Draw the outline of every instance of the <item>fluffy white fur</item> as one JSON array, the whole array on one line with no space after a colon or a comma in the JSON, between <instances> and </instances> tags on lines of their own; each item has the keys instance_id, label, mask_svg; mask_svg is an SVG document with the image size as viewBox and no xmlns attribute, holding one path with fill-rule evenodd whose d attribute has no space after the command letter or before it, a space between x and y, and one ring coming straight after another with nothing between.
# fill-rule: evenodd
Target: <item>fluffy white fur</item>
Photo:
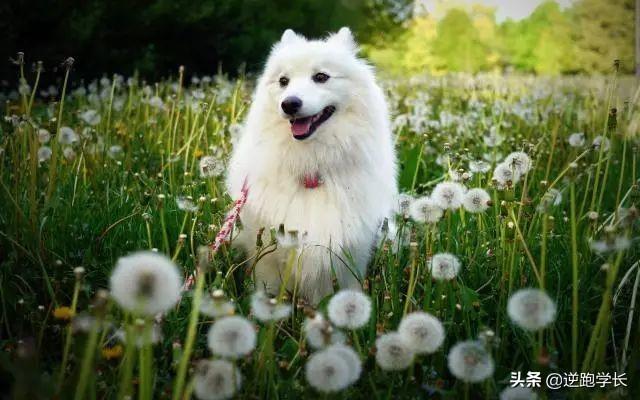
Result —
<instances>
[{"instance_id":1,"label":"fluffy white fur","mask_svg":"<svg viewBox=\"0 0 640 400\"><path fill-rule=\"evenodd\" d=\"M340 288L358 287L363 278L381 223L391 212L397 192L395 154L391 135L388 111L383 92L376 82L373 69L357 56L357 46L349 29L343 28L323 40L308 40L290 30L285 31L280 41L274 45L256 89L244 128L230 162L227 183L230 194L236 199L246 177L249 189L248 200L241 214L244 229L236 239L251 255L255 250L256 234L261 227L268 229L284 223L285 229L306 233L305 242L300 245L294 280L283 277L288 250L281 248L260 260L255 271L258 284L273 294L284 280L314 304L333 291L332 276L336 277ZM306 140L297 140L293 137L289 117L281 110L281 102L288 96L297 96L304 102L299 115L313 115L330 105L336 106L336 111ZM323 183L317 188L304 188L304 176L318 173ZM331 76L325 83L315 83L311 77L320 71ZM290 80L286 87L281 87L279 80L284 75Z\"/></svg>"}]
</instances>

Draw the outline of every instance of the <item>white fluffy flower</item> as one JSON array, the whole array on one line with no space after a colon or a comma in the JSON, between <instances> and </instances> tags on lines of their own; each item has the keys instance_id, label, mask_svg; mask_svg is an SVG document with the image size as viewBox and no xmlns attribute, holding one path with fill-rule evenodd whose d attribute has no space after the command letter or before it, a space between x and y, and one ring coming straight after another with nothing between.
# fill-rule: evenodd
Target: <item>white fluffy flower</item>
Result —
<instances>
[{"instance_id":1,"label":"white fluffy flower","mask_svg":"<svg viewBox=\"0 0 640 400\"><path fill-rule=\"evenodd\" d=\"M154 323L151 329L149 338L145 336L146 332L144 332L144 325L136 325L132 326L130 331L136 347L141 348L147 341L149 339L150 344L154 344L159 343L162 339L162 331L160 325ZM126 343L128 339L127 331L124 329L118 329L113 336L123 343Z\"/></svg>"},{"instance_id":2,"label":"white fluffy flower","mask_svg":"<svg viewBox=\"0 0 640 400\"><path fill-rule=\"evenodd\" d=\"M176 198L176 203L179 209L183 211L194 212L198 211L198 206L194 203L193 199L189 196L181 196Z\"/></svg>"},{"instance_id":3,"label":"white fluffy flower","mask_svg":"<svg viewBox=\"0 0 640 400\"><path fill-rule=\"evenodd\" d=\"M521 175L518 171L510 166L506 163L500 163L495 167L493 174L493 178L497 183L499 188L507 187L508 185L517 183L520 179Z\"/></svg>"},{"instance_id":4,"label":"white fluffy flower","mask_svg":"<svg viewBox=\"0 0 640 400\"><path fill-rule=\"evenodd\" d=\"M59 143L60 143L64 145L69 145L77 141L78 141L78 136L73 129L67 126L62 126L59 131L58 138Z\"/></svg>"},{"instance_id":5,"label":"white fluffy flower","mask_svg":"<svg viewBox=\"0 0 640 400\"><path fill-rule=\"evenodd\" d=\"M519 151L517 152L513 152L508 155L503 162L512 169L516 171L521 175L526 174L531 169L532 163L530 157L524 152Z\"/></svg>"},{"instance_id":6,"label":"white fluffy flower","mask_svg":"<svg viewBox=\"0 0 640 400\"><path fill-rule=\"evenodd\" d=\"M562 195L560 191L554 188L550 188L542 197L540 202L537 207L537 211L545 211L549 209L553 206L556 206L560 204L562 200Z\"/></svg>"},{"instance_id":7,"label":"white fluffy flower","mask_svg":"<svg viewBox=\"0 0 640 400\"><path fill-rule=\"evenodd\" d=\"M580 147L584 146L585 142L585 137L584 133L574 133L569 136L568 141L569 145L573 147Z\"/></svg>"},{"instance_id":8,"label":"white fluffy flower","mask_svg":"<svg viewBox=\"0 0 640 400\"><path fill-rule=\"evenodd\" d=\"M442 344L445 338L445 333L444 328L439 319L428 313L424 312L414 312L405 316L400 323L398 328L398 332L403 339L416 354L430 354L435 352Z\"/></svg>"},{"instance_id":9,"label":"white fluffy flower","mask_svg":"<svg viewBox=\"0 0 640 400\"><path fill-rule=\"evenodd\" d=\"M165 256L154 252L143 251L134 253L119 259L111 276L110 281L111 294L116 302L125 309L132 312L136 312L151 316L167 311L177 302L180 297L182 282L178 269L174 263Z\"/></svg>"},{"instance_id":10,"label":"white fluffy flower","mask_svg":"<svg viewBox=\"0 0 640 400\"><path fill-rule=\"evenodd\" d=\"M335 344L326 348L325 351L333 352L343 359L348 368L349 373L348 380L348 385L355 383L359 379L362 372L362 362L359 356L355 350L351 347L344 344Z\"/></svg>"},{"instance_id":11,"label":"white fluffy flower","mask_svg":"<svg viewBox=\"0 0 640 400\"><path fill-rule=\"evenodd\" d=\"M47 161L51 158L52 152L51 148L47 146L42 146L37 150L37 155L39 163L41 163L45 161Z\"/></svg>"},{"instance_id":12,"label":"white fluffy flower","mask_svg":"<svg viewBox=\"0 0 640 400\"><path fill-rule=\"evenodd\" d=\"M407 216L410 211L410 207L413 201L413 198L410 194L402 193L397 196L396 205L396 213L403 216Z\"/></svg>"},{"instance_id":13,"label":"white fluffy flower","mask_svg":"<svg viewBox=\"0 0 640 400\"><path fill-rule=\"evenodd\" d=\"M330 322L323 318L321 314L317 313L314 318L306 318L304 325L304 331L307 344L314 349L320 349L332 344L341 343L345 343L345 335L339 330L332 326Z\"/></svg>"},{"instance_id":14,"label":"white fluffy flower","mask_svg":"<svg viewBox=\"0 0 640 400\"><path fill-rule=\"evenodd\" d=\"M220 319L213 324L209 330L207 339L210 350L217 355L234 359L244 356L248 354L255 349L257 340L254 326L250 321L243 317L239 316L228 316Z\"/></svg>"},{"instance_id":15,"label":"white fluffy flower","mask_svg":"<svg viewBox=\"0 0 640 400\"><path fill-rule=\"evenodd\" d=\"M234 303L226 299L224 295L221 290L215 290L211 296L208 296L203 299L200 308L200 312L204 315L216 318L220 317L225 316L233 315L235 311L235 307Z\"/></svg>"},{"instance_id":16,"label":"white fluffy flower","mask_svg":"<svg viewBox=\"0 0 640 400\"><path fill-rule=\"evenodd\" d=\"M81 119L87 124L91 126L95 126L99 124L101 120L101 116L100 115L96 110L90 109L89 109L80 114L80 119Z\"/></svg>"},{"instance_id":17,"label":"white fluffy flower","mask_svg":"<svg viewBox=\"0 0 640 400\"><path fill-rule=\"evenodd\" d=\"M491 129L493 130L488 134L483 137L484 144L488 147L494 147L498 146L504 141L504 137L498 133L495 129Z\"/></svg>"},{"instance_id":18,"label":"white fluffy flower","mask_svg":"<svg viewBox=\"0 0 640 400\"><path fill-rule=\"evenodd\" d=\"M329 349L325 349L315 353L310 357L305 366L305 376L310 385L318 391L325 393L337 392L342 390L349 386L353 381L352 371L349 370L350 366L346 361L344 355L339 352Z\"/></svg>"},{"instance_id":19,"label":"white fluffy flower","mask_svg":"<svg viewBox=\"0 0 640 400\"><path fill-rule=\"evenodd\" d=\"M370 298L360 291L348 289L346 290L341 290L330 299L327 310L330 320L337 326L342 328L355 329L363 327L369 321L371 310L371 302Z\"/></svg>"},{"instance_id":20,"label":"white fluffy flower","mask_svg":"<svg viewBox=\"0 0 640 400\"><path fill-rule=\"evenodd\" d=\"M197 364L194 380L194 392L197 398L203 400L216 400L229 399L237 392L240 387L242 382L242 378L238 368L228 361L224 360L209 360L203 361Z\"/></svg>"},{"instance_id":21,"label":"white fluffy flower","mask_svg":"<svg viewBox=\"0 0 640 400\"><path fill-rule=\"evenodd\" d=\"M474 160L469 162L469 170L474 173L485 173L489 171L491 166L488 162L481 160Z\"/></svg>"},{"instance_id":22,"label":"white fluffy flower","mask_svg":"<svg viewBox=\"0 0 640 400\"><path fill-rule=\"evenodd\" d=\"M118 145L113 145L109 147L107 155L112 159L118 159L122 156L123 150L122 146Z\"/></svg>"},{"instance_id":23,"label":"white fluffy flower","mask_svg":"<svg viewBox=\"0 0 640 400\"><path fill-rule=\"evenodd\" d=\"M461 265L460 261L455 255L448 253L436 253L429 261L429 269L432 277L437 280L452 280L458 275Z\"/></svg>"},{"instance_id":24,"label":"white fluffy flower","mask_svg":"<svg viewBox=\"0 0 640 400\"><path fill-rule=\"evenodd\" d=\"M514 293L508 300L507 311L510 318L517 325L527 330L536 331L545 327L552 323L555 319L556 315L556 306L553 300L543 291L539 289L529 288L522 289Z\"/></svg>"},{"instance_id":25,"label":"white fluffy flower","mask_svg":"<svg viewBox=\"0 0 640 400\"><path fill-rule=\"evenodd\" d=\"M410 366L414 359L415 353L399 333L391 332L380 336L376 341L376 363L384 370L394 371L406 369Z\"/></svg>"},{"instance_id":26,"label":"white fluffy flower","mask_svg":"<svg viewBox=\"0 0 640 400\"><path fill-rule=\"evenodd\" d=\"M206 178L214 177L218 176L224 172L224 165L218 160L212 156L203 156L200 160L199 165L200 173L201 177Z\"/></svg>"},{"instance_id":27,"label":"white fluffy flower","mask_svg":"<svg viewBox=\"0 0 640 400\"><path fill-rule=\"evenodd\" d=\"M161 98L157 96L154 96L148 100L148 104L153 107L158 109L161 110L165 108L165 105Z\"/></svg>"},{"instance_id":28,"label":"white fluffy flower","mask_svg":"<svg viewBox=\"0 0 640 400\"><path fill-rule=\"evenodd\" d=\"M64 158L70 161L74 160L76 156L76 154L72 147L65 147L63 151L63 154Z\"/></svg>"},{"instance_id":29,"label":"white fluffy flower","mask_svg":"<svg viewBox=\"0 0 640 400\"><path fill-rule=\"evenodd\" d=\"M264 291L260 290L252 295L251 302L251 309L254 317L263 322L282 320L290 315L291 311L291 305L286 303L279 302L274 298L269 297Z\"/></svg>"},{"instance_id":30,"label":"white fluffy flower","mask_svg":"<svg viewBox=\"0 0 640 400\"><path fill-rule=\"evenodd\" d=\"M609 139L603 137L603 136L600 135L595 137L592 143L593 148L599 151L600 149L601 144L603 147L602 151L604 152L608 151L610 147L610 143Z\"/></svg>"},{"instance_id":31,"label":"white fluffy flower","mask_svg":"<svg viewBox=\"0 0 640 400\"><path fill-rule=\"evenodd\" d=\"M49 142L51 136L49 131L46 129L41 128L41 129L38 130L38 139L39 143L44 144Z\"/></svg>"},{"instance_id":32,"label":"white fluffy flower","mask_svg":"<svg viewBox=\"0 0 640 400\"><path fill-rule=\"evenodd\" d=\"M491 198L487 191L481 188L474 188L467 191L464 196L463 202L464 208L468 211L472 213L481 213L487 210L490 204Z\"/></svg>"},{"instance_id":33,"label":"white fluffy flower","mask_svg":"<svg viewBox=\"0 0 640 400\"><path fill-rule=\"evenodd\" d=\"M438 206L431 198L425 196L414 200L410 205L410 212L411 218L417 222L426 223L435 223L439 221L442 217L443 213L443 209Z\"/></svg>"},{"instance_id":34,"label":"white fluffy flower","mask_svg":"<svg viewBox=\"0 0 640 400\"><path fill-rule=\"evenodd\" d=\"M523 387L506 387L500 394L499 400L537 400L538 396L531 388Z\"/></svg>"},{"instance_id":35,"label":"white fluffy flower","mask_svg":"<svg viewBox=\"0 0 640 400\"><path fill-rule=\"evenodd\" d=\"M449 169L448 174L450 178L452 181L457 182L466 181L472 178L473 174L471 171L457 170L453 169Z\"/></svg>"},{"instance_id":36,"label":"white fluffy flower","mask_svg":"<svg viewBox=\"0 0 640 400\"><path fill-rule=\"evenodd\" d=\"M490 377L494 371L494 363L491 356L480 342L476 341L464 341L458 343L452 347L448 355L448 367L451 373L457 378L463 381L473 383L480 382Z\"/></svg>"},{"instance_id":37,"label":"white fluffy flower","mask_svg":"<svg viewBox=\"0 0 640 400\"><path fill-rule=\"evenodd\" d=\"M458 183L454 182L441 182L432 190L431 199L441 208L454 210L459 208L462 204L466 187Z\"/></svg>"}]
</instances>

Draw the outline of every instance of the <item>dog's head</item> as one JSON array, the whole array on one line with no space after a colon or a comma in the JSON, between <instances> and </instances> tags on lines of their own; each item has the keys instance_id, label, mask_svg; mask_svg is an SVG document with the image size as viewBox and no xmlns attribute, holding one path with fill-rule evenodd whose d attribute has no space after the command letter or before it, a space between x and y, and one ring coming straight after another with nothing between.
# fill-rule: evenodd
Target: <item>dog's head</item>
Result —
<instances>
[{"instance_id":1,"label":"dog's head","mask_svg":"<svg viewBox=\"0 0 640 400\"><path fill-rule=\"evenodd\" d=\"M281 131L288 131L296 140L304 140L329 128L345 113L353 111L353 99L359 95L355 76L362 75L362 69L369 71L367 65L356 57L357 46L350 30L346 27L322 40L309 40L289 29L284 32L279 42L275 44L267 62L260 84L262 91L265 111L272 114L274 123L281 126Z\"/></svg>"}]
</instances>

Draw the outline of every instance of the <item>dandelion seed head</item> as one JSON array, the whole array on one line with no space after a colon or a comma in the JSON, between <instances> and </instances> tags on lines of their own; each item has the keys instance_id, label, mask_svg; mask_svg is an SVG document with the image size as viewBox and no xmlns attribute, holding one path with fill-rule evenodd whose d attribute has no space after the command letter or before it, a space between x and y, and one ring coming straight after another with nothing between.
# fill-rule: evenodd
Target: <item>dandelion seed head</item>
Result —
<instances>
[{"instance_id":1,"label":"dandelion seed head","mask_svg":"<svg viewBox=\"0 0 640 400\"><path fill-rule=\"evenodd\" d=\"M58 138L59 143L63 144L64 145L70 145L77 141L78 141L78 136L75 131L71 128L67 126L62 126L59 131Z\"/></svg>"},{"instance_id":2,"label":"dandelion seed head","mask_svg":"<svg viewBox=\"0 0 640 400\"><path fill-rule=\"evenodd\" d=\"M532 163L530 157L526 153L519 151L510 153L505 159L504 163L512 169L516 171L521 175L526 174L531 169Z\"/></svg>"},{"instance_id":3,"label":"dandelion seed head","mask_svg":"<svg viewBox=\"0 0 640 400\"><path fill-rule=\"evenodd\" d=\"M413 201L413 198L410 194L402 193L397 196L396 205L396 212L398 215L405 216L409 215L411 205Z\"/></svg>"},{"instance_id":4,"label":"dandelion seed head","mask_svg":"<svg viewBox=\"0 0 640 400\"><path fill-rule=\"evenodd\" d=\"M183 211L194 212L198 211L198 206L194 203L193 199L188 196L181 196L176 198L176 203L178 208Z\"/></svg>"},{"instance_id":5,"label":"dandelion seed head","mask_svg":"<svg viewBox=\"0 0 640 400\"><path fill-rule=\"evenodd\" d=\"M100 115L96 110L90 109L89 109L80 114L80 119L90 126L95 126L99 124L101 120L101 116Z\"/></svg>"},{"instance_id":6,"label":"dandelion seed head","mask_svg":"<svg viewBox=\"0 0 640 400\"><path fill-rule=\"evenodd\" d=\"M597 136L593 139L592 146L594 149L599 151L602 144L602 151L606 152L607 151L609 150L610 146L610 140L600 135L598 136Z\"/></svg>"},{"instance_id":7,"label":"dandelion seed head","mask_svg":"<svg viewBox=\"0 0 640 400\"><path fill-rule=\"evenodd\" d=\"M334 352L341 358L347 366L349 373L348 380L348 385L355 383L359 378L362 372L362 362L359 356L353 348L344 344L340 343L338 344L333 344L326 348L326 351Z\"/></svg>"},{"instance_id":8,"label":"dandelion seed head","mask_svg":"<svg viewBox=\"0 0 640 400\"><path fill-rule=\"evenodd\" d=\"M393 332L392 333L382 334L376 341L376 362L383 370L394 371L403 370L409 367L413 361L415 354L408 343L403 338L399 333Z\"/></svg>"},{"instance_id":9,"label":"dandelion seed head","mask_svg":"<svg viewBox=\"0 0 640 400\"><path fill-rule=\"evenodd\" d=\"M442 281L445 280L452 280L458 275L461 265L460 261L455 255L448 253L438 253L433 255L429 262L429 268L431 275L434 279Z\"/></svg>"},{"instance_id":10,"label":"dandelion seed head","mask_svg":"<svg viewBox=\"0 0 640 400\"><path fill-rule=\"evenodd\" d=\"M493 174L493 178L497 183L499 188L504 188L510 184L514 184L519 181L521 176L518 170L516 170L510 166L506 163L499 163L495 168Z\"/></svg>"},{"instance_id":11,"label":"dandelion seed head","mask_svg":"<svg viewBox=\"0 0 640 400\"><path fill-rule=\"evenodd\" d=\"M320 349L328 346L332 344L344 343L346 339L344 334L336 328L320 314L316 313L315 317L306 319L303 327L307 344L314 349Z\"/></svg>"},{"instance_id":12,"label":"dandelion seed head","mask_svg":"<svg viewBox=\"0 0 640 400\"><path fill-rule=\"evenodd\" d=\"M113 145L109 147L108 152L108 156L112 159L120 159L123 153L123 149L122 146L118 145Z\"/></svg>"},{"instance_id":13,"label":"dandelion seed head","mask_svg":"<svg viewBox=\"0 0 640 400\"><path fill-rule=\"evenodd\" d=\"M142 348L147 340L144 333L145 323L143 320L141 324L137 324L131 328L131 337L135 346L138 348ZM149 339L150 344L155 344L159 343L162 339L162 332L161 328L159 324L154 323L151 327L151 335ZM115 332L114 337L123 343L127 343L129 339L126 329L121 328Z\"/></svg>"},{"instance_id":14,"label":"dandelion seed head","mask_svg":"<svg viewBox=\"0 0 640 400\"><path fill-rule=\"evenodd\" d=\"M235 311L235 306L233 302L226 299L224 295L216 296L214 292L213 296L208 296L203 299L200 308L200 313L207 316L216 318L220 317L233 315Z\"/></svg>"},{"instance_id":15,"label":"dandelion seed head","mask_svg":"<svg viewBox=\"0 0 640 400\"><path fill-rule=\"evenodd\" d=\"M216 177L220 175L224 172L224 165L217 159L213 156L203 156L200 160L199 165L200 173L201 177L205 178L209 178Z\"/></svg>"},{"instance_id":16,"label":"dandelion seed head","mask_svg":"<svg viewBox=\"0 0 640 400\"><path fill-rule=\"evenodd\" d=\"M163 110L165 107L165 105L161 98L157 96L153 96L148 100L148 104L152 107L153 107L159 110Z\"/></svg>"},{"instance_id":17,"label":"dandelion seed head","mask_svg":"<svg viewBox=\"0 0 640 400\"><path fill-rule=\"evenodd\" d=\"M496 147L500 145L504 140L504 136L500 135L502 134L497 133L497 127L493 127L490 133L486 135L483 137L483 141L487 147Z\"/></svg>"},{"instance_id":18,"label":"dandelion seed head","mask_svg":"<svg viewBox=\"0 0 640 400\"><path fill-rule=\"evenodd\" d=\"M529 288L516 291L509 299L507 307L507 312L511 320L517 325L524 329L531 331L536 331L549 325L555 320L556 314L556 306L553 300L543 291L539 289Z\"/></svg>"},{"instance_id":19,"label":"dandelion seed head","mask_svg":"<svg viewBox=\"0 0 640 400\"><path fill-rule=\"evenodd\" d=\"M403 318L398 328L398 332L411 349L417 354L430 354L435 352L442 344L445 338L445 333L444 328L440 320L428 313L424 312L413 312Z\"/></svg>"},{"instance_id":20,"label":"dandelion seed head","mask_svg":"<svg viewBox=\"0 0 640 400\"><path fill-rule=\"evenodd\" d=\"M235 359L246 355L255 349L257 339L254 326L250 321L243 317L239 316L229 316L218 319L210 328L207 336L209 349L215 354L224 357Z\"/></svg>"},{"instance_id":21,"label":"dandelion seed head","mask_svg":"<svg viewBox=\"0 0 640 400\"><path fill-rule=\"evenodd\" d=\"M168 311L180 298L182 279L175 264L165 256L154 252L142 251L119 258L110 279L111 294L116 302L125 310L151 316Z\"/></svg>"},{"instance_id":22,"label":"dandelion seed head","mask_svg":"<svg viewBox=\"0 0 640 400\"><path fill-rule=\"evenodd\" d=\"M291 312L291 305L286 303L276 301L276 299L268 296L263 290L259 290L252 295L251 302L251 309L255 318L263 322L278 321L287 318Z\"/></svg>"},{"instance_id":23,"label":"dandelion seed head","mask_svg":"<svg viewBox=\"0 0 640 400\"><path fill-rule=\"evenodd\" d=\"M487 210L490 204L491 198L487 191L481 188L474 188L467 191L464 196L463 202L464 208L468 211L472 213L481 213Z\"/></svg>"},{"instance_id":24,"label":"dandelion seed head","mask_svg":"<svg viewBox=\"0 0 640 400\"><path fill-rule=\"evenodd\" d=\"M41 129L38 130L38 139L39 143L44 144L48 143L50 140L51 135L49 131L46 129L41 128Z\"/></svg>"},{"instance_id":25,"label":"dandelion seed head","mask_svg":"<svg viewBox=\"0 0 640 400\"><path fill-rule=\"evenodd\" d=\"M417 222L426 223L436 223L442 218L444 210L438 205L432 199L427 196L425 196L414 200L410 205L410 212L411 218Z\"/></svg>"},{"instance_id":26,"label":"dandelion seed head","mask_svg":"<svg viewBox=\"0 0 640 400\"><path fill-rule=\"evenodd\" d=\"M336 326L349 329L357 329L362 327L369 321L371 310L371 299L363 293L356 290L347 289L340 291L331 298L327 307L329 318Z\"/></svg>"},{"instance_id":27,"label":"dandelion seed head","mask_svg":"<svg viewBox=\"0 0 640 400\"><path fill-rule=\"evenodd\" d=\"M438 206L443 209L457 210L462 204L466 188L464 186L455 182L441 182L432 190L431 198L435 203Z\"/></svg>"},{"instance_id":28,"label":"dandelion seed head","mask_svg":"<svg viewBox=\"0 0 640 400\"><path fill-rule=\"evenodd\" d=\"M567 140L570 146L573 147L580 147L584 146L585 142L586 142L584 133L578 132L580 133L574 133L569 136Z\"/></svg>"},{"instance_id":29,"label":"dandelion seed head","mask_svg":"<svg viewBox=\"0 0 640 400\"><path fill-rule=\"evenodd\" d=\"M228 361L219 359L217 360L203 360L198 363L194 377L194 393L197 398L201 400L220 400L232 398L241 386L242 378L238 368Z\"/></svg>"},{"instance_id":30,"label":"dandelion seed head","mask_svg":"<svg viewBox=\"0 0 640 400\"><path fill-rule=\"evenodd\" d=\"M64 158L70 161L74 160L76 157L76 153L72 147L65 147L63 151L63 154Z\"/></svg>"},{"instance_id":31,"label":"dandelion seed head","mask_svg":"<svg viewBox=\"0 0 640 400\"><path fill-rule=\"evenodd\" d=\"M562 200L562 195L560 191L554 188L551 188L544 193L538 206L537 205L537 210L541 212L547 211L553 207L559 205Z\"/></svg>"},{"instance_id":32,"label":"dandelion seed head","mask_svg":"<svg viewBox=\"0 0 640 400\"><path fill-rule=\"evenodd\" d=\"M469 162L469 170L474 173L485 173L489 171L491 167L491 166L488 162L481 160L474 160Z\"/></svg>"},{"instance_id":33,"label":"dandelion seed head","mask_svg":"<svg viewBox=\"0 0 640 400\"><path fill-rule=\"evenodd\" d=\"M344 357L337 352L329 349L324 349L315 353L310 357L305 366L305 374L307 382L315 389L320 392L327 393L337 392L346 388L351 384L352 378L348 365Z\"/></svg>"},{"instance_id":34,"label":"dandelion seed head","mask_svg":"<svg viewBox=\"0 0 640 400\"><path fill-rule=\"evenodd\" d=\"M448 355L448 367L451 373L457 378L463 381L473 383L480 382L490 377L494 371L494 363L491 356L480 342L476 341L464 341L458 343L452 347Z\"/></svg>"},{"instance_id":35,"label":"dandelion seed head","mask_svg":"<svg viewBox=\"0 0 640 400\"><path fill-rule=\"evenodd\" d=\"M39 163L41 163L47 161L51 158L52 152L51 148L47 146L42 146L37 150L37 155Z\"/></svg>"}]
</instances>

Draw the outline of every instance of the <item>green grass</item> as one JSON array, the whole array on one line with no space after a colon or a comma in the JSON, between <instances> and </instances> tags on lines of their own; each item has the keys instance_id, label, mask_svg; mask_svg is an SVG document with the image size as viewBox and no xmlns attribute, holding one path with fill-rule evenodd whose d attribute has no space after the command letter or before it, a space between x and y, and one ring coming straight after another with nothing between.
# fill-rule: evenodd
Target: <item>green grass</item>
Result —
<instances>
[{"instance_id":1,"label":"green grass","mask_svg":"<svg viewBox=\"0 0 640 400\"><path fill-rule=\"evenodd\" d=\"M574 399L606 395L632 399L639 391L640 328L637 303L639 249L637 207L640 200L638 159L640 119L637 81L613 75L605 78L549 78L493 76L389 79L384 81L393 115L400 169L400 189L414 195L428 194L438 181L448 180L448 170L468 170L468 161L523 150L533 159L533 169L510 190L495 190L490 172L473 174L465 186L486 188L495 201L484 215L450 211L436 226L428 227L397 216L398 231L407 236L396 253L388 242L376 249L364 286L375 307L368 327L349 334L363 361L363 375L354 386L334 396L341 398L495 398L508 383L511 371L576 372L627 372L629 387L620 392L613 389L562 390ZM0 133L0 238L1 380L9 384L14 398L112 398L141 391L145 398L171 398L180 361L185 347L194 291L188 292L162 322L163 339L138 359L106 359L102 349L114 347L113 331L129 318L115 304L95 302L98 289L107 288L110 272L119 257L136 250L155 248L173 258L186 274L194 271L199 246L211 243L232 200L224 192L223 178L201 179L197 166L202 155L215 155L223 164L231 151L233 138L250 102L251 79L229 80L221 76L210 82L187 85L178 80L148 85L136 80L107 79L81 94L71 77L54 98L42 99L38 87L25 87L21 95L8 93ZM259 324L258 351L236 363L244 378L237 398L315 398L319 396L305 381L304 366L309 354L301 329L305 313L300 305L289 318L273 326ZM405 311L424 309L439 317L447 330L445 344L435 355L419 357L408 371L393 373L380 370L372 355L377 334L396 329ZM212 270L201 279L202 290L221 289L237 303L237 314L248 316L254 284L242 254L225 246L215 257ZM536 335L516 327L505 314L509 294L522 287L543 287L558 304L556 323ZM468 386L452 377L447 368L446 353L456 342L485 336L497 366L492 379ZM424 265L428 256L444 250L458 255L464 267L455 281L434 283ZM211 319L193 319L193 352L183 361L188 389L194 360L210 358L205 338ZM53 314L71 306L77 318L92 314L104 322L85 332L72 332L68 321ZM632 240L628 249L599 254L590 250L590 241L623 236ZM38 163L38 131L41 127L51 131L51 159ZM65 125L74 129L80 139L71 146L60 145L57 134ZM551 186L563 194L559 205L538 208L544 195ZM179 196L191 196L199 209L194 212L180 210L175 202ZM567 139L573 132L584 132L587 141L581 149L569 146ZM488 147L483 139L492 129L505 138L497 147ZM97 110L101 120L93 127L81 119L82 111ZM611 141L609 147L591 148L592 140L601 134ZM82 265L87 272L77 281L73 270ZM549 399L553 391L541 388L538 396ZM76 157L65 157L64 147L72 147ZM435 162L448 155L448 165Z\"/></svg>"}]
</instances>

